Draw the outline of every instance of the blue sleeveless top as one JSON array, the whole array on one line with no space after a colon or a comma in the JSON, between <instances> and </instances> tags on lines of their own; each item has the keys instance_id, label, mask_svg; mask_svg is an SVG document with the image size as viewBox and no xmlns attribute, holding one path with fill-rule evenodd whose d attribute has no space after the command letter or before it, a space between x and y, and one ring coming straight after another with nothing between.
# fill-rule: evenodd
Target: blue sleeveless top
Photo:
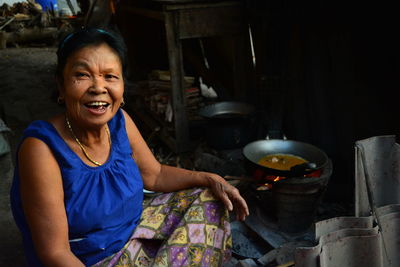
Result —
<instances>
[{"instance_id":1,"label":"blue sleeveless top","mask_svg":"<svg viewBox=\"0 0 400 267\"><path fill-rule=\"evenodd\" d=\"M108 161L100 167L92 167L85 164L69 147L51 124L45 121L35 121L24 131L21 143L26 137L33 137L41 140L50 147L61 169L63 183L65 207L68 221L69 239L72 252L86 265L91 265L113 254L121 249L129 239L137 225L142 212L143 190L143 182L137 166L133 159L131 150L125 127L125 121L123 113L120 109L108 124L111 133L112 145ZM19 173L17 162L11 192L11 206L16 223L22 233L24 246L29 266L42 266L35 252L29 228L23 211L19 189Z\"/></svg>"}]
</instances>

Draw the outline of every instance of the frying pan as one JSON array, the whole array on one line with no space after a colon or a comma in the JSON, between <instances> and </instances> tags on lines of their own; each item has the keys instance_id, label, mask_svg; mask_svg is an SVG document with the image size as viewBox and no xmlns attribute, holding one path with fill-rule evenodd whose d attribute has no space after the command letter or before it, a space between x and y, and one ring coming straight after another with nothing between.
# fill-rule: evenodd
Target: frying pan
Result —
<instances>
[{"instance_id":1,"label":"frying pan","mask_svg":"<svg viewBox=\"0 0 400 267\"><path fill-rule=\"evenodd\" d=\"M328 158L325 152L313 145L295 140L271 139L267 139L265 140L260 140L249 143L244 147L242 152L246 162L246 168L254 178L262 178L271 175L290 177L299 177L321 169L328 163ZM300 157L308 161L307 163L295 166L288 170L281 170L263 166L258 163L260 159L268 155L272 155L273 154L288 154Z\"/></svg>"}]
</instances>

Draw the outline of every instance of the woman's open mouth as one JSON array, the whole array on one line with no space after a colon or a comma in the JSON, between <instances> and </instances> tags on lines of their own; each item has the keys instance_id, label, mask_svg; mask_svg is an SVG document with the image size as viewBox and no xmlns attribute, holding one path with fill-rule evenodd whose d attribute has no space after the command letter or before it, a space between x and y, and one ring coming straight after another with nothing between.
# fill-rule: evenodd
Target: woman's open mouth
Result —
<instances>
[{"instance_id":1,"label":"woman's open mouth","mask_svg":"<svg viewBox=\"0 0 400 267\"><path fill-rule=\"evenodd\" d=\"M110 104L106 102L100 101L92 101L94 102L89 102L83 105L89 109L89 111L95 114L101 114L105 112L107 108Z\"/></svg>"}]
</instances>

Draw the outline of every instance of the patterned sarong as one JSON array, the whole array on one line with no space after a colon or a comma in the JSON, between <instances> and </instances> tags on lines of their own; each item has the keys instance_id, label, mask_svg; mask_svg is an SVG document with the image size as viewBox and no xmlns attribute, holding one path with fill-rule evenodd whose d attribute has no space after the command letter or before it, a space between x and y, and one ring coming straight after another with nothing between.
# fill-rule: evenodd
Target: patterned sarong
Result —
<instances>
[{"instance_id":1,"label":"patterned sarong","mask_svg":"<svg viewBox=\"0 0 400 267\"><path fill-rule=\"evenodd\" d=\"M129 241L122 250L94 265L95 267L116 266L220 266L230 259L232 243L228 212L221 202L217 201L209 190L196 188L172 193L163 194L144 200L143 211L140 222Z\"/></svg>"}]
</instances>

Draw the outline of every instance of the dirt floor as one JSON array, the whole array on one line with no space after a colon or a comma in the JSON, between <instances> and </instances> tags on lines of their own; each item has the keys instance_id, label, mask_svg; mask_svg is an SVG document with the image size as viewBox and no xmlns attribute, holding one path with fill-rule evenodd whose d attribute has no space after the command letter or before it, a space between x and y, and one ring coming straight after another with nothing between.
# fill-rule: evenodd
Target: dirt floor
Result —
<instances>
[{"instance_id":1,"label":"dirt floor","mask_svg":"<svg viewBox=\"0 0 400 267\"><path fill-rule=\"evenodd\" d=\"M8 136L12 152L4 156L0 157L0 247L0 266L24 266L24 258L21 243L20 235L15 225L10 211L9 194L13 171L15 150L22 132L31 121L38 119L45 119L61 111L57 104L51 100L51 96L56 84L54 78L54 71L56 59L55 53L56 49L52 47L43 47L41 48L9 48L0 50L0 117L12 131Z\"/></svg>"}]
</instances>

